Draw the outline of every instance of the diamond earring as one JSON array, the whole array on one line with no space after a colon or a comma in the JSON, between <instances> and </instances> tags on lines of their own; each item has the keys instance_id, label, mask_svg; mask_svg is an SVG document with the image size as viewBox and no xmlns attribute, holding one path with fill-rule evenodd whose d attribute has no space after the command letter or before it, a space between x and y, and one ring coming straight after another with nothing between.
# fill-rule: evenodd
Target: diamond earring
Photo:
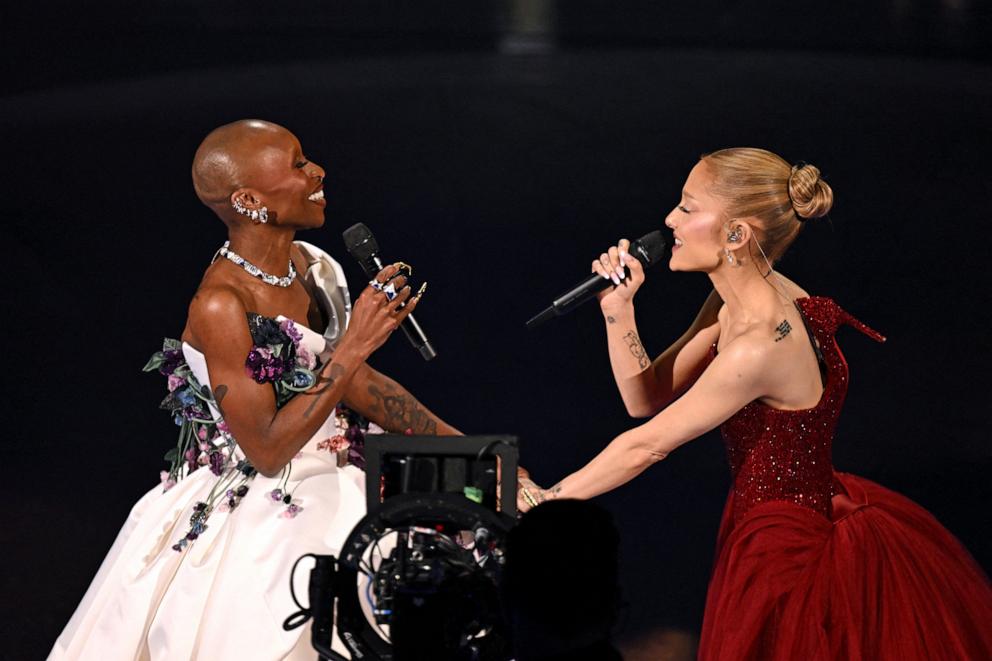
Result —
<instances>
[{"instance_id":1,"label":"diamond earring","mask_svg":"<svg viewBox=\"0 0 992 661\"><path fill-rule=\"evenodd\" d=\"M250 210L243 205L238 199L231 204L236 213L249 217L255 224L262 224L267 223L268 217L268 212L267 207L263 206L259 209L255 210Z\"/></svg>"},{"instance_id":2,"label":"diamond earring","mask_svg":"<svg viewBox=\"0 0 992 661\"><path fill-rule=\"evenodd\" d=\"M725 248L724 250L728 264L735 266L736 260L733 254L729 249Z\"/></svg>"}]
</instances>

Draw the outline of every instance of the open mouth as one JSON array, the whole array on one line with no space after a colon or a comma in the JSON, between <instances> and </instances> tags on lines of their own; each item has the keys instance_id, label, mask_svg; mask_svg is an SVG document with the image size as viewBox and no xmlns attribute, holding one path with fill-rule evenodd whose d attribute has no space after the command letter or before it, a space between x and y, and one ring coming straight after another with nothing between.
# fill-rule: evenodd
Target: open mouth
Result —
<instances>
[{"instance_id":1,"label":"open mouth","mask_svg":"<svg viewBox=\"0 0 992 661\"><path fill-rule=\"evenodd\" d=\"M674 240L673 251L676 250L683 245L682 241L678 237L674 237Z\"/></svg>"},{"instance_id":2,"label":"open mouth","mask_svg":"<svg viewBox=\"0 0 992 661\"><path fill-rule=\"evenodd\" d=\"M321 188L315 192L310 195L307 199L312 202L322 205L326 204L323 189Z\"/></svg>"}]
</instances>

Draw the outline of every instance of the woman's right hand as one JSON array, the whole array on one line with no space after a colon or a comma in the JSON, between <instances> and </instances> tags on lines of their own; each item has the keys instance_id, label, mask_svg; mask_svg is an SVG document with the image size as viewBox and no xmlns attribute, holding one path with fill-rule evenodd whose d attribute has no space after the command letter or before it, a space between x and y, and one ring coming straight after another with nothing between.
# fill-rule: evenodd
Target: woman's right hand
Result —
<instances>
[{"instance_id":1,"label":"woman's right hand","mask_svg":"<svg viewBox=\"0 0 992 661\"><path fill-rule=\"evenodd\" d=\"M379 272L374 279L384 287L391 283L397 294L391 301L385 292L369 284L355 302L345 335L340 344L349 344L366 357L370 355L384 343L406 317L414 310L423 294L426 282L414 296L407 284L407 278L397 263L386 267Z\"/></svg>"},{"instance_id":2,"label":"woman's right hand","mask_svg":"<svg viewBox=\"0 0 992 661\"><path fill-rule=\"evenodd\" d=\"M621 239L616 246L612 246L597 259L592 262L592 271L613 282L613 287L604 290L597 295L604 314L632 303L635 294L645 279L643 267L637 259L629 253L630 242L626 239Z\"/></svg>"}]
</instances>

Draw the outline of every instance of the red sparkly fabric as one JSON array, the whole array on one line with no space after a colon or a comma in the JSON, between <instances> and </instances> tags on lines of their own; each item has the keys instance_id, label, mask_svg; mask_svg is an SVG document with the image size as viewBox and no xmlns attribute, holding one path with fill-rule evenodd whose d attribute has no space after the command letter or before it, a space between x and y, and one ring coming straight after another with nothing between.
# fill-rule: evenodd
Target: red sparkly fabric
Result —
<instances>
[{"instance_id":1,"label":"red sparkly fabric","mask_svg":"<svg viewBox=\"0 0 992 661\"><path fill-rule=\"evenodd\" d=\"M992 585L964 547L925 510L902 496L862 478L834 472L831 460L832 437L847 390L848 368L833 335L845 323L882 342L883 337L849 315L829 298L813 297L796 301L822 354L825 381L822 399L813 408L796 411L778 410L756 401L744 407L721 427L734 480L718 536L716 560L707 598L698 658L705 660L934 659L992 659Z\"/></svg>"}]
</instances>

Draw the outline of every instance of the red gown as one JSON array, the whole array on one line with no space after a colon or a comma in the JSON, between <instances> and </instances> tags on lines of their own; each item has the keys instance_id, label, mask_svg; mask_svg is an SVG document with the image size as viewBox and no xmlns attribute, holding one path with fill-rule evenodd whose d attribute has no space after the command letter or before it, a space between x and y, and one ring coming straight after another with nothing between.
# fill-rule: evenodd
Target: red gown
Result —
<instances>
[{"instance_id":1,"label":"red gown","mask_svg":"<svg viewBox=\"0 0 992 661\"><path fill-rule=\"evenodd\" d=\"M699 652L700 660L881 660L992 659L992 584L964 547L925 510L908 499L863 478L833 471L831 452L833 434L847 390L848 368L833 335L843 322L882 342L883 337L852 317L829 298L815 297L796 301L812 340L816 340L825 376L824 394L816 407L795 411L777 410L755 400L721 426L734 480L720 527L715 565L708 592Z\"/></svg>"}]
</instances>

